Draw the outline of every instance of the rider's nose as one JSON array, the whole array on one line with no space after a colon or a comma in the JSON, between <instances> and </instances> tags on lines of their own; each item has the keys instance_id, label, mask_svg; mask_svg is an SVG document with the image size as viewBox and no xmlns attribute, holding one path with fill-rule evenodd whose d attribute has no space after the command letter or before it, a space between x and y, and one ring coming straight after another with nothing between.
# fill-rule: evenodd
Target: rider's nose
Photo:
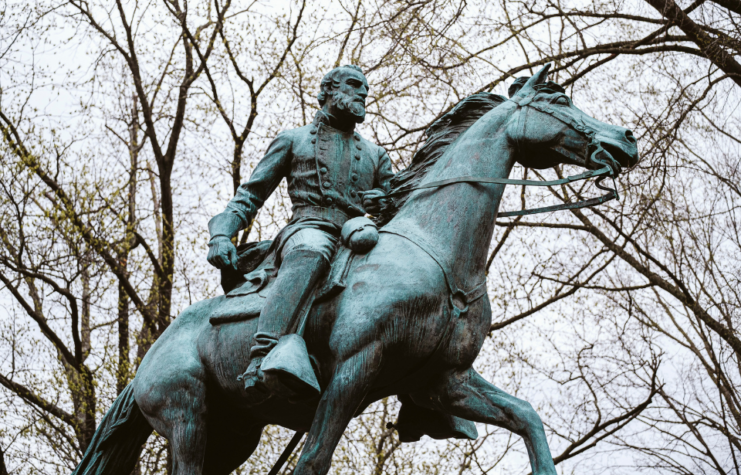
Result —
<instances>
[{"instance_id":1,"label":"rider's nose","mask_svg":"<svg viewBox=\"0 0 741 475\"><path fill-rule=\"evenodd\" d=\"M625 135L625 139L630 143L636 143L637 141L634 136L631 130L626 130Z\"/></svg>"}]
</instances>

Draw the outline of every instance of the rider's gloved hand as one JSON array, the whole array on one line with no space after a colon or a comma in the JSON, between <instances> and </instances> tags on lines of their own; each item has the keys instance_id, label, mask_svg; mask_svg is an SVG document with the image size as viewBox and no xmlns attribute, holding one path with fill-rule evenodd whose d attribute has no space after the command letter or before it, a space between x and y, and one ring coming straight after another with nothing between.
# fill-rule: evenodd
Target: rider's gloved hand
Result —
<instances>
[{"instance_id":1,"label":"rider's gloved hand","mask_svg":"<svg viewBox=\"0 0 741 475\"><path fill-rule=\"evenodd\" d=\"M207 258L208 262L215 267L221 269L228 267L231 267L237 270L237 252L236 248L229 238L225 236L214 236L209 243L209 250Z\"/></svg>"},{"instance_id":2,"label":"rider's gloved hand","mask_svg":"<svg viewBox=\"0 0 741 475\"><path fill-rule=\"evenodd\" d=\"M387 200L385 192L379 189L373 189L363 193L362 203L366 212L372 215L378 215L384 208L387 204Z\"/></svg>"}]
</instances>

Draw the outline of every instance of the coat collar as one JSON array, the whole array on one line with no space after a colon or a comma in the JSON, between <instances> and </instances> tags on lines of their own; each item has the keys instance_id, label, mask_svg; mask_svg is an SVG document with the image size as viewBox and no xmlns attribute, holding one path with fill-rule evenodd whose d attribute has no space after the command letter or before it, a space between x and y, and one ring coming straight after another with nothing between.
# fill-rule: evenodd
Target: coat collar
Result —
<instances>
[{"instance_id":1,"label":"coat collar","mask_svg":"<svg viewBox=\"0 0 741 475\"><path fill-rule=\"evenodd\" d=\"M318 110L315 116L313 123L317 128L321 124L327 125L339 131L349 133L353 133L355 128L355 124L352 124L351 128L348 129L343 123L341 128L339 121L333 116L327 113L322 110Z\"/></svg>"}]
</instances>

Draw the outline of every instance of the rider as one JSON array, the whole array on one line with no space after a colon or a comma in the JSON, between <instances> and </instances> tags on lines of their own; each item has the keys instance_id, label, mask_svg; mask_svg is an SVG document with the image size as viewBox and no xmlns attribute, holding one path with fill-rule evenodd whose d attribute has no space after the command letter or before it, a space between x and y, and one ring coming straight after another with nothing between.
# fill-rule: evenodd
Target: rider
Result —
<instances>
[{"instance_id":1,"label":"rider","mask_svg":"<svg viewBox=\"0 0 741 475\"><path fill-rule=\"evenodd\" d=\"M267 390L260 382L262 373L259 369L264 358L276 345L280 337L286 334L318 281L328 269L337 246L342 226L348 219L379 211L393 174L389 157L384 149L362 138L354 129L365 117L365 102L369 87L362 70L353 64L332 69L322 80L318 100L321 110L317 112L312 124L278 134L246 183L242 184L224 212L217 215L209 221L210 235L208 261L217 268L236 267L237 256L232 237L251 223L259 209L283 178L287 179L288 191L293 207L293 218L276 238L275 253L280 269L260 316L258 327L250 353L251 362L243 376L246 391L256 396Z\"/></svg>"}]
</instances>

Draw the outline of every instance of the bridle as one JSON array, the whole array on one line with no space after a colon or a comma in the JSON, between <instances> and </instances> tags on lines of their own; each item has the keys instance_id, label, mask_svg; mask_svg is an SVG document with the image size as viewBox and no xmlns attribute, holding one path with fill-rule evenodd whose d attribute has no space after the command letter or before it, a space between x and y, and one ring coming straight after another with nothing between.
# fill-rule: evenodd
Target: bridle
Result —
<instances>
[{"instance_id":1,"label":"bridle","mask_svg":"<svg viewBox=\"0 0 741 475\"><path fill-rule=\"evenodd\" d=\"M589 140L587 148L591 162L604 165L602 168L556 180L542 181L466 176L436 181L418 186L389 193L387 197L403 194L418 190L436 188L458 183L477 183L534 186L556 186L575 182L591 178L597 178L595 184L598 188L609 192L599 197L572 203L565 203L557 205L516 211L500 212L497 217L510 217L536 214L548 212L589 207L605 203L614 199L619 199L616 186L612 189L600 183L607 177L615 178L615 173L606 160L599 159L599 155L604 154L611 157L596 138L596 132L588 127L580 120L553 108L547 108L540 104L531 102L537 93L519 98L512 98L507 101L515 103L518 109L528 107L551 116L565 124ZM521 137L525 134L526 118L517 116L521 123ZM525 108L520 115L526 112ZM515 143L518 148L520 143Z\"/></svg>"}]
</instances>

